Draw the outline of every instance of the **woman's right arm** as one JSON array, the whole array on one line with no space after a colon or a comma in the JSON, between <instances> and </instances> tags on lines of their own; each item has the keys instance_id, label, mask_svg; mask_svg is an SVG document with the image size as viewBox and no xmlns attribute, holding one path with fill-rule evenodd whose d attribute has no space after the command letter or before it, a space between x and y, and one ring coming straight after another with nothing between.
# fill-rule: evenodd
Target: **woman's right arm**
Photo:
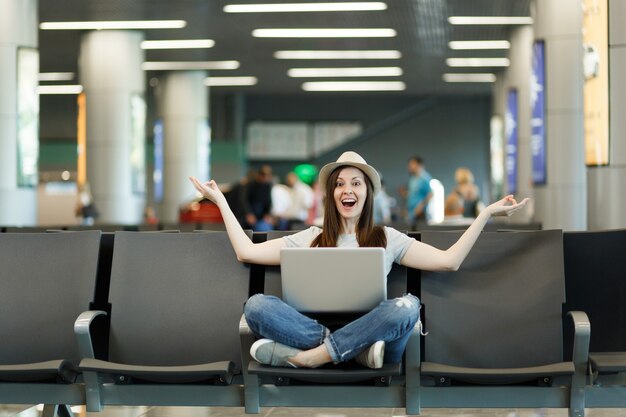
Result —
<instances>
[{"instance_id":1,"label":"woman's right arm","mask_svg":"<svg viewBox=\"0 0 626 417\"><path fill-rule=\"evenodd\" d=\"M196 189L205 197L217 205L223 218L230 241L234 249L238 259L243 262L267 265L276 265L280 264L280 249L286 245L282 238L270 240L262 243L254 244L245 233L229 206L226 199L213 179L202 184L196 177L188 177Z\"/></svg>"}]
</instances>

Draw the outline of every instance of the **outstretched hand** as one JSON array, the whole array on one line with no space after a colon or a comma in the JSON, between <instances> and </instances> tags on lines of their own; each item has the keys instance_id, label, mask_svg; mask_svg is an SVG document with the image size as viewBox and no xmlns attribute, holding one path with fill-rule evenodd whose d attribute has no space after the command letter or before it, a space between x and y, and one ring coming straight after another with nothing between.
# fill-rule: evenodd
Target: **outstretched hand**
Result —
<instances>
[{"instance_id":1,"label":"outstretched hand","mask_svg":"<svg viewBox=\"0 0 626 417\"><path fill-rule=\"evenodd\" d=\"M529 200L529 198L525 198L525 199L518 203L515 199L513 195L508 195L502 199L490 205L485 209L489 212L491 216L510 216L515 212L525 207Z\"/></svg>"},{"instance_id":2,"label":"outstretched hand","mask_svg":"<svg viewBox=\"0 0 626 417\"><path fill-rule=\"evenodd\" d=\"M192 176L188 177L196 190L200 192L203 196L211 201L216 204L219 204L225 198L214 180L207 181L203 183L196 178Z\"/></svg>"}]
</instances>

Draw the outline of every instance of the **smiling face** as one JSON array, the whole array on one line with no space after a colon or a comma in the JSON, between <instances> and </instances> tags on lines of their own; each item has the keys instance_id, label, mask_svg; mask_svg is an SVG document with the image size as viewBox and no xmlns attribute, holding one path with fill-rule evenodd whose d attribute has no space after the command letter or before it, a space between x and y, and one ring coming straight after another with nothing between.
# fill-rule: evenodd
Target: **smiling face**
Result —
<instances>
[{"instance_id":1,"label":"smiling face","mask_svg":"<svg viewBox=\"0 0 626 417\"><path fill-rule=\"evenodd\" d=\"M367 196L367 187L364 173L357 168L351 167L346 167L341 170L335 183L335 187L333 193L334 202L338 212L343 219L352 219L357 220L363 211Z\"/></svg>"}]
</instances>

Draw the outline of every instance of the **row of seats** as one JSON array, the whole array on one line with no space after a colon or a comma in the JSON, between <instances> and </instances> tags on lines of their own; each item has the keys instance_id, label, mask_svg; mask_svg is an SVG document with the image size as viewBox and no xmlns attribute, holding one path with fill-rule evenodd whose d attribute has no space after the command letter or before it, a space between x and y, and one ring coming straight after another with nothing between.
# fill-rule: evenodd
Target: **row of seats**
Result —
<instances>
[{"instance_id":1,"label":"row of seats","mask_svg":"<svg viewBox=\"0 0 626 417\"><path fill-rule=\"evenodd\" d=\"M192 232L197 230L212 231L225 231L225 225L222 223L203 223L168 223L133 225L115 225L117 224L87 226L79 225L63 225L40 227L0 226L0 232L18 233L25 232L37 233L52 230L77 231L98 230L105 232L128 231L171 231L176 230L182 232ZM453 231L466 229L469 225L437 224L430 225L424 224L420 224L412 226L404 222L398 222L390 225L398 230L425 231ZM542 223L522 223L496 222L489 222L485 227L485 231L497 231L502 229L511 230L542 230ZM308 226L301 224L298 230Z\"/></svg>"},{"instance_id":2,"label":"row of seats","mask_svg":"<svg viewBox=\"0 0 626 417\"><path fill-rule=\"evenodd\" d=\"M280 296L280 268L239 264L225 232L157 233L83 231L51 233L0 233L0 329L6 342L0 345L0 403L45 403L46 414L70 415L69 405L86 404L89 411L98 411L107 405L245 406L247 413L258 413L261 406L406 407L407 414L419 414L421 407L568 407L572 416L582 416L586 407L626 407L626 360L625 325L624 257L620 255L626 245L626 231L563 234L559 231L484 232L458 273L433 273L394 266L387 282L390 298L410 291L423 301L422 318L429 335L422 339L415 328L402 363L373 370L350 364L312 369L273 368L257 364L248 353L254 338L242 316L242 306L250 295L261 292ZM456 240L461 232L424 232L410 236L443 249ZM588 311L592 325L607 332L595 340L586 315L578 310L568 315L574 331L563 336L563 308ZM282 236L285 232L249 233L255 243ZM598 299L616 310L596 308ZM603 337L621 341L607 347ZM346 317L320 317L319 320L342 320ZM589 354L589 344L601 354Z\"/></svg>"},{"instance_id":3,"label":"row of seats","mask_svg":"<svg viewBox=\"0 0 626 417\"><path fill-rule=\"evenodd\" d=\"M171 231L192 232L196 230L215 231L225 231L225 225L222 223L160 223L156 224L124 225L120 224L92 225L65 225L43 226L0 226L0 233L4 232L13 233L44 233L48 231L80 231L99 230L103 232L130 231L140 231L144 232L153 231Z\"/></svg>"}]
</instances>

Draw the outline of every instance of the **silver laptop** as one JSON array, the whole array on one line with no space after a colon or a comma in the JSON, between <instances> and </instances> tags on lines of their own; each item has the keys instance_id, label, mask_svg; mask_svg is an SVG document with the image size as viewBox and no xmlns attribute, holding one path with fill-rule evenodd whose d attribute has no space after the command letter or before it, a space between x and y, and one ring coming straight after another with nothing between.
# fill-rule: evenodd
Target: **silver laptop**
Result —
<instances>
[{"instance_id":1,"label":"silver laptop","mask_svg":"<svg viewBox=\"0 0 626 417\"><path fill-rule=\"evenodd\" d=\"M360 312L369 311L387 298L387 290L383 248L282 248L281 253L281 274L283 301L302 312Z\"/></svg>"}]
</instances>

